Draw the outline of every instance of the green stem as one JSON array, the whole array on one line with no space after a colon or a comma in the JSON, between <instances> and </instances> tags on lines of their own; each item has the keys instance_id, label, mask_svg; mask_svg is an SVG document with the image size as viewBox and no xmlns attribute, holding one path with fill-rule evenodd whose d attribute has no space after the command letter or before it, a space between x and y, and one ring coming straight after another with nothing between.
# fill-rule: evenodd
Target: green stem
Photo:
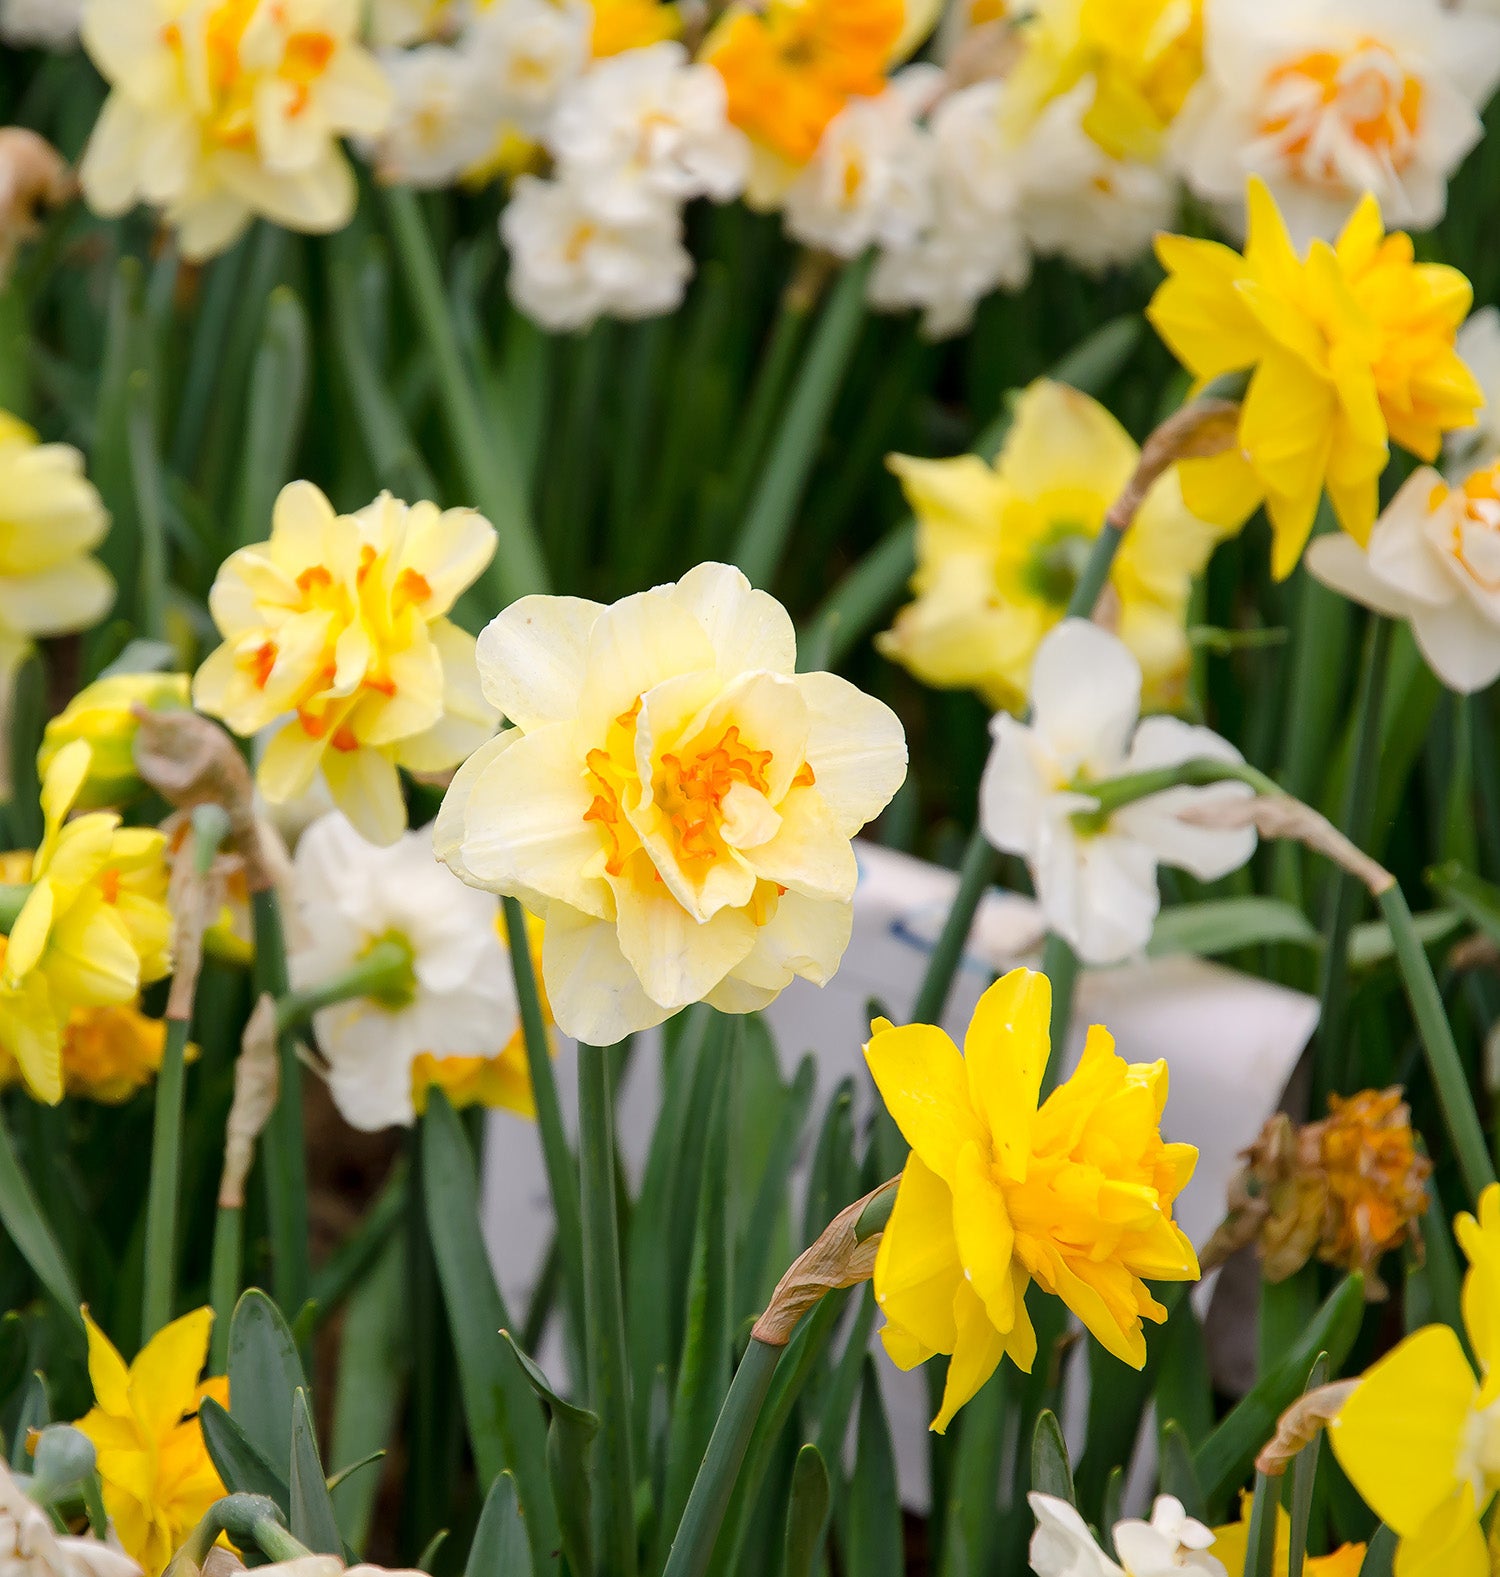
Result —
<instances>
[{"instance_id":1,"label":"green stem","mask_svg":"<svg viewBox=\"0 0 1500 1577\"><path fill-rule=\"evenodd\" d=\"M1378 783L1382 708L1394 624L1377 614L1372 615L1363 653L1356 707L1354 756L1343 809L1341 831L1359 848L1367 847L1372 827ZM1347 1072L1349 1060L1344 1054L1343 1041L1348 1002L1348 943L1357 910L1365 895L1359 882L1345 871L1335 869L1319 986L1318 1054L1313 1059L1312 1115L1321 1115L1336 1067Z\"/></svg>"},{"instance_id":2,"label":"green stem","mask_svg":"<svg viewBox=\"0 0 1500 1577\"><path fill-rule=\"evenodd\" d=\"M595 1542L602 1573L612 1577L636 1577L637 1555L630 1391L615 1180L615 1153L613 1129L613 1086L608 1048L578 1045L579 1136L588 1392L589 1407L601 1417L600 1461L604 1469L598 1508L601 1524Z\"/></svg>"},{"instance_id":3,"label":"green stem","mask_svg":"<svg viewBox=\"0 0 1500 1577\"><path fill-rule=\"evenodd\" d=\"M32 891L31 884L0 884L0 934L8 936Z\"/></svg>"},{"instance_id":4,"label":"green stem","mask_svg":"<svg viewBox=\"0 0 1500 1577\"><path fill-rule=\"evenodd\" d=\"M759 363L730 466L725 496L730 508L737 511L749 493L777 411L782 407L797 350L801 346L812 304L807 292L794 286L783 292L770 343Z\"/></svg>"},{"instance_id":5,"label":"green stem","mask_svg":"<svg viewBox=\"0 0 1500 1577\"><path fill-rule=\"evenodd\" d=\"M216 1216L210 1272L210 1301L214 1313L209 1364L209 1373L219 1375L227 1372L227 1365L231 1318L241 1290L244 1233L242 1208L220 1205Z\"/></svg>"},{"instance_id":6,"label":"green stem","mask_svg":"<svg viewBox=\"0 0 1500 1577\"><path fill-rule=\"evenodd\" d=\"M864 293L872 259L868 257L846 268L827 299L771 451L767 457L732 558L754 584L764 586L774 579L795 515L866 316Z\"/></svg>"},{"instance_id":7,"label":"green stem","mask_svg":"<svg viewBox=\"0 0 1500 1577\"><path fill-rule=\"evenodd\" d=\"M513 435L501 425L496 412L484 408L463 357L446 298L437 252L416 194L407 187L387 187L382 193L404 276L418 321L437 368L439 393L463 477L476 505L497 529L497 545L493 568L494 589L502 606L524 595L548 591L549 577L518 465Z\"/></svg>"},{"instance_id":8,"label":"green stem","mask_svg":"<svg viewBox=\"0 0 1500 1577\"><path fill-rule=\"evenodd\" d=\"M189 1026L185 1018L167 1021L165 1048L155 1090L155 1118L148 1190L141 1339L143 1345L172 1319L175 1302L176 1237L184 1107L185 1057Z\"/></svg>"},{"instance_id":9,"label":"green stem","mask_svg":"<svg viewBox=\"0 0 1500 1577\"><path fill-rule=\"evenodd\" d=\"M280 1088L278 1102L261 1140L268 1201L276 1299L283 1309L295 1312L301 1308L309 1287L308 1222L301 1070L293 1035L279 1035ZM256 994L268 993L279 1000L288 995L285 943L278 897L273 888L253 895Z\"/></svg>"},{"instance_id":10,"label":"green stem","mask_svg":"<svg viewBox=\"0 0 1500 1577\"><path fill-rule=\"evenodd\" d=\"M407 1002L415 988L411 948L398 940L387 939L377 942L350 970L315 987L289 992L277 1001L277 1029L279 1035L286 1035L303 1025L317 1013L330 1006L366 997L381 1001Z\"/></svg>"},{"instance_id":11,"label":"green stem","mask_svg":"<svg viewBox=\"0 0 1500 1577\"><path fill-rule=\"evenodd\" d=\"M765 1402L783 1349L752 1338L738 1369L717 1420L701 1468L695 1480L664 1569L663 1577L704 1577L757 1420Z\"/></svg>"},{"instance_id":12,"label":"green stem","mask_svg":"<svg viewBox=\"0 0 1500 1577\"><path fill-rule=\"evenodd\" d=\"M800 665L805 672L836 668L896 599L916 568L916 523L910 519L895 527L843 577L829 594L799 637Z\"/></svg>"},{"instance_id":13,"label":"green stem","mask_svg":"<svg viewBox=\"0 0 1500 1577\"><path fill-rule=\"evenodd\" d=\"M1379 905L1391 932L1400 967L1444 1120L1471 1198L1476 1200L1485 1187L1497 1179L1437 983L1400 886L1394 883L1379 896Z\"/></svg>"},{"instance_id":14,"label":"green stem","mask_svg":"<svg viewBox=\"0 0 1500 1577\"><path fill-rule=\"evenodd\" d=\"M912 1023L939 1024L945 1012L953 981L980 901L998 873L1000 856L989 844L981 829L976 827L966 848L960 870L959 887L932 952L912 1012Z\"/></svg>"},{"instance_id":15,"label":"green stem","mask_svg":"<svg viewBox=\"0 0 1500 1577\"><path fill-rule=\"evenodd\" d=\"M146 373L137 372L129 379L127 427L128 449L139 530L138 595L137 622L140 634L150 639L165 640L167 633L166 614L168 571L161 468L156 446L154 402Z\"/></svg>"},{"instance_id":16,"label":"green stem","mask_svg":"<svg viewBox=\"0 0 1500 1577\"><path fill-rule=\"evenodd\" d=\"M509 948L546 1170L553 1202L569 1317L580 1352L586 1344L583 1239L578 1167L566 1135L552 1061L550 1039L543 1014L523 908L515 898L505 898L503 904Z\"/></svg>"},{"instance_id":17,"label":"green stem","mask_svg":"<svg viewBox=\"0 0 1500 1577\"><path fill-rule=\"evenodd\" d=\"M1043 1073L1041 1094L1044 1098L1058 1083L1071 1031L1075 991L1079 970L1079 959L1067 941L1054 932L1046 937L1041 969L1052 984L1052 1003L1050 1030L1051 1053Z\"/></svg>"},{"instance_id":18,"label":"green stem","mask_svg":"<svg viewBox=\"0 0 1500 1577\"><path fill-rule=\"evenodd\" d=\"M1114 560L1124 536L1124 530L1106 522L1094 541L1092 549L1069 602L1067 617L1091 619L1109 577Z\"/></svg>"}]
</instances>

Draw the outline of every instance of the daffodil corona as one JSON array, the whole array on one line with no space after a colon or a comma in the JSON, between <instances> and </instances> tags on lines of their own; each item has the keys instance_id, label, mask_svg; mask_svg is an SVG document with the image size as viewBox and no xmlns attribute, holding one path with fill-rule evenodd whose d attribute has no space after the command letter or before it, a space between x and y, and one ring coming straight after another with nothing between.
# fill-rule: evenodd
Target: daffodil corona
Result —
<instances>
[{"instance_id":1,"label":"daffodil corona","mask_svg":"<svg viewBox=\"0 0 1500 1577\"><path fill-rule=\"evenodd\" d=\"M187 258L200 260L230 247L257 214L288 228L319 233L340 229L353 215L358 190L339 137L379 135L390 111L390 90L377 63L356 39L362 10L357 0L86 0L82 28L84 46L112 88L80 169L84 193L95 211L117 217L141 199L162 208Z\"/></svg>"},{"instance_id":2,"label":"daffodil corona","mask_svg":"<svg viewBox=\"0 0 1500 1577\"><path fill-rule=\"evenodd\" d=\"M1466 277L1451 267L1416 262L1409 236L1384 233L1379 204L1367 195L1333 244L1314 239L1305 257L1295 250L1273 196L1261 180L1251 179L1248 194L1249 230L1243 256L1216 242L1160 236L1156 250L1168 276L1152 300L1147 315L1179 360L1203 384L1226 374L1249 372L1235 448L1219 458L1186 460L1179 465L1185 499L1194 512L1233 531L1263 502L1272 524L1274 574L1287 577L1303 554L1324 490L1340 524L1361 546L1368 544L1378 508L1378 485L1393 441L1426 461L1437 459L1445 433L1472 425L1484 395L1454 346L1473 295Z\"/></svg>"},{"instance_id":3,"label":"daffodil corona","mask_svg":"<svg viewBox=\"0 0 1500 1577\"><path fill-rule=\"evenodd\" d=\"M1006 1356L1029 1373L1037 1343L1024 1298L1032 1281L1064 1301L1108 1352L1139 1369L1147 1356L1141 1320L1164 1321L1167 1310L1152 1297L1145 1280L1196 1280L1199 1268L1190 1242L1171 1219L1171 1206L1192 1175L1198 1152L1189 1145L1163 1143L1158 1127L1167 1096L1167 1066L1124 1063L1104 1027L1090 1029L1079 1069L1039 1106L1049 1049L1050 981L1018 968L983 994L967 1032L963 1055L938 1027L876 1021L865 1055L880 1094L912 1149L876 1260L873 1290L887 1322L881 1334L892 1361L908 1369L940 1353L951 1355L943 1402L932 1427L940 1433Z\"/></svg>"},{"instance_id":4,"label":"daffodil corona","mask_svg":"<svg viewBox=\"0 0 1500 1577\"><path fill-rule=\"evenodd\" d=\"M480 637L479 662L486 695L514 725L476 753L455 777L437 821L438 856L470 884L517 897L545 922L543 973L558 1025L581 1040L609 1045L700 1000L730 1013L759 1010L799 975L822 985L832 976L849 941L856 870L850 839L889 802L906 773L906 746L900 723L887 707L830 673L797 674L794 629L783 607L730 566L705 563L679 581L605 607L577 598L527 597L507 608Z\"/></svg>"},{"instance_id":5,"label":"daffodil corona","mask_svg":"<svg viewBox=\"0 0 1500 1577\"><path fill-rule=\"evenodd\" d=\"M476 688L473 639L446 617L456 599L484 569L494 551L495 530L471 510L441 511L431 503L406 504L385 494L354 516L336 514L318 488L294 482L277 499L270 541L235 552L221 567L209 603L224 640L199 669L193 687L194 703L245 736L276 727L257 772L259 789L273 804L295 800L323 776L335 802L370 841L390 845L407 824L398 770L449 770L493 732L496 717Z\"/></svg>"}]
</instances>

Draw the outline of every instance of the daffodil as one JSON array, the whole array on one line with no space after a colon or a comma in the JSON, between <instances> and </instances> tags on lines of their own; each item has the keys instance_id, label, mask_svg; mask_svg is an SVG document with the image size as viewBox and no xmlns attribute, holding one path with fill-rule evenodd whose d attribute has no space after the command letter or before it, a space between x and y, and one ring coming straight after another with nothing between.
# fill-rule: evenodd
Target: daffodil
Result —
<instances>
[{"instance_id":1,"label":"daffodil","mask_svg":"<svg viewBox=\"0 0 1500 1577\"><path fill-rule=\"evenodd\" d=\"M352 215L358 198L354 174L338 142L341 136L377 136L390 111L390 91L376 60L357 40L362 8L355 0L86 0L82 26L84 46L111 89L79 170L85 196L95 211L114 218L142 199L162 209L186 257L198 261L228 248L257 215L291 229L324 234L342 228Z\"/></svg>"},{"instance_id":2,"label":"daffodil","mask_svg":"<svg viewBox=\"0 0 1500 1577\"><path fill-rule=\"evenodd\" d=\"M280 724L261 761L256 781L267 800L280 804L299 797L323 774L335 802L372 842L387 844L399 837L407 822L397 768L426 772L449 770L493 732L495 716L476 689L473 639L446 617L457 598L480 574L494 552L495 529L474 511L404 503L385 494L354 516L337 515L322 494L309 483L293 483L277 499L270 540L233 553L219 571L209 603L224 641L199 668L193 687L194 703L244 736Z\"/></svg>"},{"instance_id":3,"label":"daffodil","mask_svg":"<svg viewBox=\"0 0 1500 1577\"><path fill-rule=\"evenodd\" d=\"M613 56L679 37L682 30L682 15L677 5L657 0L592 0L593 24L591 39L591 52L595 59Z\"/></svg>"},{"instance_id":4,"label":"daffodil","mask_svg":"<svg viewBox=\"0 0 1500 1577\"><path fill-rule=\"evenodd\" d=\"M1252 1503L1248 1492L1242 1496L1240 1521L1214 1528L1213 1552L1225 1568L1229 1577L1244 1577L1247 1564ZM1368 1548L1364 1543L1346 1543L1324 1556L1306 1556L1302 1567L1305 1577L1358 1577ZM1288 1577L1290 1567L1291 1519L1283 1505L1276 1506L1276 1529L1271 1570L1266 1577Z\"/></svg>"},{"instance_id":5,"label":"daffodil","mask_svg":"<svg viewBox=\"0 0 1500 1577\"><path fill-rule=\"evenodd\" d=\"M410 832L386 849L370 845L342 816L332 813L308 828L297 846L292 887L295 903L288 947L293 984L310 994L348 977L377 956L393 960L375 987L318 1010L313 1021L335 1105L350 1124L366 1131L411 1124L435 1084L458 1105L486 1104L534 1115L525 1044L500 906L493 896L467 887L433 858L431 832Z\"/></svg>"},{"instance_id":6,"label":"daffodil","mask_svg":"<svg viewBox=\"0 0 1500 1577\"><path fill-rule=\"evenodd\" d=\"M1418 1329L1368 1370L1329 1426L1329 1436L1340 1465L1374 1512L1400 1537L1395 1564L1400 1577L1489 1577L1491 1569L1481 1520L1500 1486L1500 1311L1500 1185L1490 1185L1480 1197L1477 1216L1462 1214L1455 1220L1455 1234L1470 1263L1462 1291L1462 1314L1479 1373L1477 1377L1455 1331L1445 1324Z\"/></svg>"},{"instance_id":7,"label":"daffodil","mask_svg":"<svg viewBox=\"0 0 1500 1577\"><path fill-rule=\"evenodd\" d=\"M1301 558L1324 490L1342 527L1362 546L1368 544L1378 509L1378 486L1393 441L1428 462L1438 458L1444 433L1471 425L1484 396L1455 349L1456 334L1469 308L1472 290L1462 273L1443 265L1416 263L1409 236L1385 233L1378 203L1367 195L1333 245L1315 239L1305 257L1296 252L1271 192L1254 178L1248 192L1249 230L1243 256L1218 243L1165 235L1158 238L1157 253L1168 274L1147 314L1174 354L1201 383L1240 371L1251 374L1239 419L1237 447L1219 458L1186 460L1179 466L1186 503L1201 516L1234 531L1264 502L1273 529L1273 571L1283 579Z\"/></svg>"},{"instance_id":8,"label":"daffodil","mask_svg":"<svg viewBox=\"0 0 1500 1577\"><path fill-rule=\"evenodd\" d=\"M1168 1494L1156 1498L1150 1520L1130 1519L1117 1522L1110 1532L1120 1563L1105 1554L1074 1505L1057 1497L1033 1491L1027 1498L1037 1524L1029 1549L1029 1564L1037 1577L1168 1577L1182 1570L1205 1577L1226 1577L1225 1566L1219 1559L1213 1531L1187 1514L1180 1501Z\"/></svg>"},{"instance_id":9,"label":"daffodil","mask_svg":"<svg viewBox=\"0 0 1500 1577\"><path fill-rule=\"evenodd\" d=\"M795 634L786 610L729 566L705 563L681 579L606 607L577 598L527 597L505 610L479 637L479 663L486 696L515 725L478 751L454 778L436 825L435 850L465 882L516 897L544 921L543 974L558 1025L590 1044L611 1044L701 1000L729 1013L762 1009L799 975L821 984L832 977L850 937L856 869L850 839L889 802L906 773L906 747L900 723L887 707L830 673L796 673Z\"/></svg>"},{"instance_id":10,"label":"daffodil","mask_svg":"<svg viewBox=\"0 0 1500 1577\"><path fill-rule=\"evenodd\" d=\"M701 57L719 71L728 89L728 117L750 137L757 161L750 188L751 200L766 205L779 198L798 170L814 156L826 127L852 98L878 96L885 88L885 74L907 27L907 6L903 0L771 0L763 7L741 1L727 10L706 41Z\"/></svg>"},{"instance_id":11,"label":"daffodil","mask_svg":"<svg viewBox=\"0 0 1500 1577\"><path fill-rule=\"evenodd\" d=\"M63 1095L62 1046L65 1029L74 1008L132 1005L143 984L162 978L170 969L171 918L166 906L167 876L164 835L152 829L123 828L116 813L94 812L66 821L88 777L92 752L84 741L75 741L57 753L40 792L46 833L30 866L28 890L0 958L0 1049L14 1058L32 1095L53 1104Z\"/></svg>"},{"instance_id":12,"label":"daffodil","mask_svg":"<svg viewBox=\"0 0 1500 1577\"><path fill-rule=\"evenodd\" d=\"M1041 379L1019 399L1007 441L993 467L974 455L936 461L897 456L890 460L918 520L917 568L911 585L916 596L878 643L881 650L933 685L976 689L994 707L1018 711L1024 704L1036 651L1046 634L1061 621L1106 516L1136 468L1140 450L1116 420L1096 401L1064 384ZM1113 561L1106 618L1142 665L1148 705L1180 704L1191 661L1185 621L1193 580L1203 569L1220 534L1186 506L1176 469L1170 469L1153 485Z\"/></svg>"},{"instance_id":13,"label":"daffodil","mask_svg":"<svg viewBox=\"0 0 1500 1577\"><path fill-rule=\"evenodd\" d=\"M17 672L36 638L86 629L102 618L114 599L114 583L105 569L89 555L106 534L110 519L95 488L84 475L82 455L67 445L41 443L32 428L0 410L0 800L10 793L9 756L11 699Z\"/></svg>"},{"instance_id":14,"label":"daffodil","mask_svg":"<svg viewBox=\"0 0 1500 1577\"><path fill-rule=\"evenodd\" d=\"M85 1310L91 1380L96 1404L76 1425L95 1445L106 1510L124 1549L141 1565L147 1577L158 1577L189 1532L225 1490L207 1454L196 1411L206 1395L228 1405L228 1380L199 1381L207 1356L213 1312L205 1307L174 1321L155 1334L127 1370L121 1355Z\"/></svg>"},{"instance_id":15,"label":"daffodil","mask_svg":"<svg viewBox=\"0 0 1500 1577\"><path fill-rule=\"evenodd\" d=\"M0 1569L9 1577L142 1577L139 1565L127 1555L100 1537L58 1534L47 1511L27 1497L17 1476L0 1460Z\"/></svg>"},{"instance_id":16,"label":"daffodil","mask_svg":"<svg viewBox=\"0 0 1500 1577\"><path fill-rule=\"evenodd\" d=\"M912 1148L874 1267L874 1297L887 1320L881 1336L891 1359L907 1370L941 1352L951 1356L942 1405L932 1427L940 1433L1006 1356L1029 1373L1037 1343L1024 1298L1032 1281L1065 1303L1109 1353L1139 1369L1146 1359L1142 1320L1164 1321L1167 1313L1144 1283L1197 1279L1198 1266L1190 1241L1171 1219L1171 1207L1192 1174L1198 1152L1192 1146L1163 1143L1158 1129L1168 1085L1166 1064L1125 1064L1104 1027L1091 1027L1075 1074L1038 1105L1049 1049L1050 981L1028 969L1014 970L984 992L967 1031L962 1055L942 1030L922 1023L898 1028L876 1019L865 1057L886 1106Z\"/></svg>"},{"instance_id":17,"label":"daffodil","mask_svg":"<svg viewBox=\"0 0 1500 1577\"><path fill-rule=\"evenodd\" d=\"M75 1008L64 1027L61 1052L64 1093L109 1105L122 1104L150 1082L160 1069L166 1039L165 1021L144 1015L136 1005ZM0 1048L0 1088L20 1080L20 1066Z\"/></svg>"},{"instance_id":18,"label":"daffodil","mask_svg":"<svg viewBox=\"0 0 1500 1577\"><path fill-rule=\"evenodd\" d=\"M90 774L77 801L77 809L93 809L125 803L143 790L134 762L134 745L138 724L132 710L136 705L155 710L185 709L189 704L190 680L185 674L112 674L85 687L46 725L36 767L43 778L60 750L75 739L87 742L92 750Z\"/></svg>"}]
</instances>

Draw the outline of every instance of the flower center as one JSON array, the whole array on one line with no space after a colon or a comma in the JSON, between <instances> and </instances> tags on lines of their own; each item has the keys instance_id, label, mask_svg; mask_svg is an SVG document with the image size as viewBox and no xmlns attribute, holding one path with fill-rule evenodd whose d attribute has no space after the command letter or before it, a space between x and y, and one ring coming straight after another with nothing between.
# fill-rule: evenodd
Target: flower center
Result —
<instances>
[{"instance_id":1,"label":"flower center","mask_svg":"<svg viewBox=\"0 0 1500 1577\"><path fill-rule=\"evenodd\" d=\"M632 707L614 719L604 746L590 751L586 757L589 778L595 791L594 798L582 819L598 823L605 836L608 849L606 870L610 876L621 876L626 859L639 848L639 840L621 812L621 796L628 783L635 781L633 765L622 767L619 762L633 763L635 733L642 702L639 696Z\"/></svg>"},{"instance_id":2,"label":"flower center","mask_svg":"<svg viewBox=\"0 0 1500 1577\"><path fill-rule=\"evenodd\" d=\"M414 967L415 950L407 936L393 928L369 940L356 959L355 970L359 976L363 995L388 1011L397 1012L409 1007L416 998L417 984Z\"/></svg>"},{"instance_id":3,"label":"flower center","mask_svg":"<svg viewBox=\"0 0 1500 1577\"><path fill-rule=\"evenodd\" d=\"M1320 49L1276 68L1267 79L1265 108L1258 130L1305 179L1330 184L1346 184L1349 155L1371 156L1399 171L1411 162L1424 108L1422 83L1407 74L1389 48L1375 39L1364 39L1347 55Z\"/></svg>"},{"instance_id":4,"label":"flower center","mask_svg":"<svg viewBox=\"0 0 1500 1577\"><path fill-rule=\"evenodd\" d=\"M1096 530L1076 521L1053 522L1033 547L1021 570L1022 584L1030 595L1056 609L1066 609L1088 563Z\"/></svg>"},{"instance_id":5,"label":"flower center","mask_svg":"<svg viewBox=\"0 0 1500 1577\"><path fill-rule=\"evenodd\" d=\"M1468 477L1461 490L1465 513L1453 523L1451 545L1453 556L1475 583L1486 592L1500 593L1500 464Z\"/></svg>"},{"instance_id":6,"label":"flower center","mask_svg":"<svg viewBox=\"0 0 1500 1577\"><path fill-rule=\"evenodd\" d=\"M736 785L744 785L764 795L769 787L766 775L773 753L755 750L741 743L738 725L729 725L717 743L686 756L666 752L661 759L661 771L653 787L656 802L672 824L680 857L687 866L711 864L721 854L725 799Z\"/></svg>"}]
</instances>

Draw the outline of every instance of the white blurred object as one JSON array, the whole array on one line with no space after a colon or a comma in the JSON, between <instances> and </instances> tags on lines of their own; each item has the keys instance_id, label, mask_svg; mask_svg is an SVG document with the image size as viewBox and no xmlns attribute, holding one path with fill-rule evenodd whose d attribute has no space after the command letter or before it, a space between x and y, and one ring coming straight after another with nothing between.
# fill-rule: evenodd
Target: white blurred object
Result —
<instances>
[{"instance_id":1,"label":"white blurred object","mask_svg":"<svg viewBox=\"0 0 1500 1577\"><path fill-rule=\"evenodd\" d=\"M1168 1060L1173 1085L1162 1124L1166 1139L1195 1143L1201 1151L1196 1174L1178 1201L1176 1217L1200 1249L1220 1221L1237 1153L1251 1142L1272 1110L1317 1020L1315 999L1196 958L1178 955L1081 975L1064 1074L1077 1062L1089 1024L1106 1023L1121 1055L1130 1061ZM860 866L852 939L839 972L825 989L795 981L766 1012L787 1078L808 1049L817 1052L817 1111L841 1078L856 1077L856 1127L870 1115L876 1098L862 1061L872 998L899 1021L910 1012L932 947L957 888L957 874L862 841L855 844ZM528 1305L550 1236L550 1203L536 1128L503 1114L491 1118L486 1149L482 1210L487 1242L507 1302L519 1311ZM1038 909L1029 899L994 891L983 901L953 988L943 1026L960 1042L975 1004L994 975L1032 955L1044 936ZM929 1503L926 1434L931 1411L921 1370L904 1375L882 1359L879 1368L897 1454L903 1503L920 1512ZM657 1040L641 1036L621 1093L617 1131L628 1177L638 1183L660 1098ZM576 1049L565 1041L554 1066L569 1126L575 1106ZM560 1376L562 1365L549 1353L545 1362Z\"/></svg>"},{"instance_id":2,"label":"white blurred object","mask_svg":"<svg viewBox=\"0 0 1500 1577\"><path fill-rule=\"evenodd\" d=\"M0 40L17 47L38 46L61 52L77 47L84 0L0 0Z\"/></svg>"}]
</instances>

